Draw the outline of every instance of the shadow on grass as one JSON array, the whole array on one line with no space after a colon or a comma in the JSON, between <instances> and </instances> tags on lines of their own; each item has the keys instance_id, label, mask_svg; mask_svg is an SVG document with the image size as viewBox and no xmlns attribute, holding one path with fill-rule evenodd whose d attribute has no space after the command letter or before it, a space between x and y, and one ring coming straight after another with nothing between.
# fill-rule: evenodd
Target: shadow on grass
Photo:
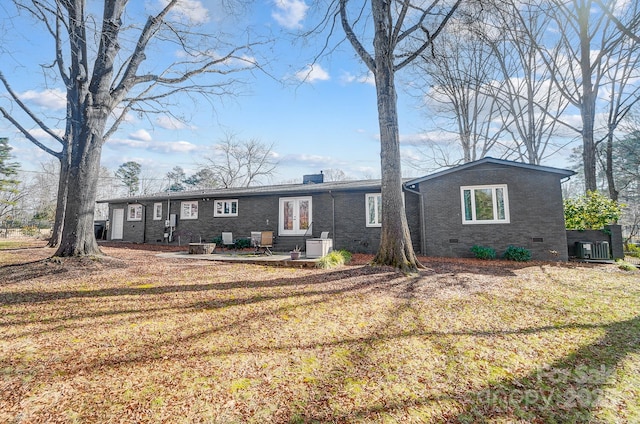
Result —
<instances>
[{"instance_id":1,"label":"shadow on grass","mask_svg":"<svg viewBox=\"0 0 640 424\"><path fill-rule=\"evenodd\" d=\"M435 416L431 422L458 423L509 422L544 423L570 423L593 422L595 409L603 400L604 392L614 376L617 366L628 354L640 351L640 315L631 319L603 325L571 325L563 328L602 328L607 332L601 339L522 377L506 378L466 391L453 391L432 396L423 396L404 401L356 409L341 415L321 416L314 414L297 413L300 422L312 422L325 419L338 422L353 420L379 419L381 414L392 414L412 408L431 407L428 405L455 404L459 407L451 407L449 412L431 411ZM546 327L512 332L508 334L528 334L546 330ZM487 332L456 333L474 336L488 336ZM498 331L495 336L506 334Z\"/></svg>"},{"instance_id":2,"label":"shadow on grass","mask_svg":"<svg viewBox=\"0 0 640 424\"><path fill-rule=\"evenodd\" d=\"M310 396L305 410L294 411L295 422L319 422L378 421L384 416L393 416L397 413L403 414L410 408L426 410L424 422L453 423L511 422L542 423L570 423L593 422L595 410L604 400L605 391L615 378L615 374L621 362L630 354L640 352L640 315L630 319L609 323L570 324L490 331L457 331L449 332L415 331L387 334L382 325L379 333L366 338L349 339L328 343L334 345L356 346L361 359L359 365L344 375L367 376L379 369L380 363L361 357L374 349L377 343L412 337L427 337L444 352L452 352L451 337L466 336L487 338L514 335L529 335L553 331L602 329L606 333L595 342L580 347L572 353L534 370L527 375L494 379L487 375L485 385L478 387L465 382L465 374L461 372L459 386L469 388L429 393L427 381L422 396L410 397L400 401L383 401L376 404L344 411L337 414L325 405L323 396ZM404 285L406 301L388 313L390 325L399 316L405 313L413 314L416 321L421 319L411 304L417 299L412 295L420 278L415 278ZM332 376L327 376L327 387L341 383ZM311 348L327 345L322 344L302 347ZM460 362L462 372L464 363Z\"/></svg>"},{"instance_id":3,"label":"shadow on grass","mask_svg":"<svg viewBox=\"0 0 640 424\"><path fill-rule=\"evenodd\" d=\"M150 286L144 285L128 287L118 287L94 290L29 291L24 291L5 293L0 293L0 305L9 305L53 301L63 299L112 297L121 296L145 296L187 292L221 291L239 289L254 289L284 287L309 284L318 285L346 279L356 276L371 276L375 283L384 282L384 278L379 278L384 274L401 275L387 269L364 266L359 268L358 272L354 273L353 269L347 270L340 270L322 273L320 277L316 276L311 284L306 276L284 279L277 279L265 281L248 280L224 283L210 282L187 284ZM58 271L54 273L62 273L65 271Z\"/></svg>"},{"instance_id":4,"label":"shadow on grass","mask_svg":"<svg viewBox=\"0 0 640 424\"><path fill-rule=\"evenodd\" d=\"M604 336L596 342L582 347L571 354L552 363L547 367L536 370L523 378L504 379L493 383L478 391L465 393L458 399L463 405L463 411L448 417L450 421L469 423L479 422L488 417L495 419L520 419L529 422L561 423L568 422L587 422L593 419L593 410L600 402L607 384L612 378L620 361L624 359L626 355L640 351L640 315L631 319L601 326L606 332Z\"/></svg>"}]
</instances>

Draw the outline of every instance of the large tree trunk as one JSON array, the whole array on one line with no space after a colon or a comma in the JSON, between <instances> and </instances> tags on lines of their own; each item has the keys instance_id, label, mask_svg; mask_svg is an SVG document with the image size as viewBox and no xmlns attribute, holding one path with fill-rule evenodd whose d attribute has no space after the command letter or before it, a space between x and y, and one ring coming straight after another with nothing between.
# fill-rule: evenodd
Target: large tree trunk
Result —
<instances>
[{"instance_id":1,"label":"large tree trunk","mask_svg":"<svg viewBox=\"0 0 640 424\"><path fill-rule=\"evenodd\" d=\"M400 269L406 272L412 272L422 267L414 252L408 227L402 194L401 164L397 107L397 96L395 88L392 44L388 37L390 33L386 16L390 16L390 12L384 8L390 8L390 3L383 0L372 0L372 7L375 26L375 35L374 42L376 71L375 75L381 144L381 167L382 181L381 186L382 208L382 218L381 239L378 252L373 262L380 265L389 265Z\"/></svg>"},{"instance_id":2,"label":"large tree trunk","mask_svg":"<svg viewBox=\"0 0 640 424\"><path fill-rule=\"evenodd\" d=\"M606 152L605 167L605 172L608 185L609 195L610 199L617 202L619 196L619 192L616 187L614 175L613 146L613 137L614 139L613 131L610 130L607 136Z\"/></svg>"},{"instance_id":3,"label":"large tree trunk","mask_svg":"<svg viewBox=\"0 0 640 424\"><path fill-rule=\"evenodd\" d=\"M579 9L580 30L580 65L582 81L581 118L582 118L583 164L585 183L585 192L593 191L597 190L596 167L596 151L594 139L595 111L596 95L592 81L591 43L589 33L589 20L591 9L587 7L583 7Z\"/></svg>"},{"instance_id":4,"label":"large tree trunk","mask_svg":"<svg viewBox=\"0 0 640 424\"><path fill-rule=\"evenodd\" d=\"M65 210L66 206L68 185L67 184L69 172L69 160L68 149L64 148L61 155L60 164L58 190L54 224L52 230L52 234L49 240L47 248L48 247L58 248L61 242L64 223Z\"/></svg>"},{"instance_id":5,"label":"large tree trunk","mask_svg":"<svg viewBox=\"0 0 640 424\"><path fill-rule=\"evenodd\" d=\"M83 141L71 154L67 185L68 188L62 235L62 239L55 256L65 257L74 256L97 255L102 254L96 242L94 230L94 213L99 171L102 142L93 135L91 130L87 129L82 135Z\"/></svg>"}]
</instances>

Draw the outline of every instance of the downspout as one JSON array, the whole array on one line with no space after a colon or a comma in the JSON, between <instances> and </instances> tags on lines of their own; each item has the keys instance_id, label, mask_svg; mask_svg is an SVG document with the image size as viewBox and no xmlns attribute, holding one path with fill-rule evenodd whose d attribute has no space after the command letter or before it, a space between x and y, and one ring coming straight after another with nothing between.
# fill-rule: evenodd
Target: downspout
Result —
<instances>
[{"instance_id":1,"label":"downspout","mask_svg":"<svg viewBox=\"0 0 640 424\"><path fill-rule=\"evenodd\" d=\"M423 194L418 191L409 188L403 183L403 188L407 191L416 195L419 197L419 215L420 237L420 244L421 254L426 256L427 245L426 244L426 231L424 223L425 223L424 200Z\"/></svg>"},{"instance_id":2,"label":"downspout","mask_svg":"<svg viewBox=\"0 0 640 424\"><path fill-rule=\"evenodd\" d=\"M329 193L332 199L332 237L335 241L336 238L335 227L335 198L331 190L329 190Z\"/></svg>"},{"instance_id":3,"label":"downspout","mask_svg":"<svg viewBox=\"0 0 640 424\"><path fill-rule=\"evenodd\" d=\"M147 209L146 205L143 205L143 227L142 229L143 233L142 242L143 244L146 243L146 239L147 223Z\"/></svg>"},{"instance_id":4,"label":"downspout","mask_svg":"<svg viewBox=\"0 0 640 424\"><path fill-rule=\"evenodd\" d=\"M167 222L169 223L168 227L169 227L167 242L169 244L172 240L172 228L170 218L170 193L168 193L167 206Z\"/></svg>"}]
</instances>

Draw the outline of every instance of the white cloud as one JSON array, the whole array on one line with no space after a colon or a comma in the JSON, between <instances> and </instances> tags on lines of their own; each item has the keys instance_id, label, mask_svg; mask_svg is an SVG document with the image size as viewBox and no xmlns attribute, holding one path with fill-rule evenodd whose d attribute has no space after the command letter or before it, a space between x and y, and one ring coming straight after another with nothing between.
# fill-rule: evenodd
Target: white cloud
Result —
<instances>
[{"instance_id":1,"label":"white cloud","mask_svg":"<svg viewBox=\"0 0 640 424\"><path fill-rule=\"evenodd\" d=\"M172 8L172 15L181 20L185 20L192 24L203 24L209 22L210 18L208 9L203 5L201 0L181 0ZM166 7L170 0L161 0L162 7Z\"/></svg>"},{"instance_id":2,"label":"white cloud","mask_svg":"<svg viewBox=\"0 0 640 424\"><path fill-rule=\"evenodd\" d=\"M400 134L400 143L404 146L423 146L427 144L447 144L456 141L456 136L450 132L439 130L434 130L426 132L410 134Z\"/></svg>"},{"instance_id":3,"label":"white cloud","mask_svg":"<svg viewBox=\"0 0 640 424\"><path fill-rule=\"evenodd\" d=\"M309 7L303 0L275 0L275 4L276 10L272 12L272 17L282 26L288 29L298 29L302 28L302 21L305 19L306 13Z\"/></svg>"},{"instance_id":4,"label":"white cloud","mask_svg":"<svg viewBox=\"0 0 640 424\"><path fill-rule=\"evenodd\" d=\"M147 142L152 140L151 134L147 131L143 129L140 129L128 135L134 140L144 141Z\"/></svg>"},{"instance_id":5,"label":"white cloud","mask_svg":"<svg viewBox=\"0 0 640 424\"><path fill-rule=\"evenodd\" d=\"M309 65L304 69L296 73L295 76L300 81L313 83L317 81L325 81L330 79L329 74L318 64L312 64L314 65Z\"/></svg>"},{"instance_id":6,"label":"white cloud","mask_svg":"<svg viewBox=\"0 0 640 424\"><path fill-rule=\"evenodd\" d=\"M39 106L54 110L65 109L67 104L66 99L66 93L58 89L48 89L40 92L33 90L29 90L23 93L19 97L24 101L29 101Z\"/></svg>"},{"instance_id":7,"label":"white cloud","mask_svg":"<svg viewBox=\"0 0 640 424\"><path fill-rule=\"evenodd\" d=\"M31 135L39 141L41 142L46 141L52 141L53 139L54 138L49 135L50 134L39 128L29 130L29 134ZM52 129L52 132L56 135L60 137L64 136L64 130L62 129Z\"/></svg>"},{"instance_id":8,"label":"white cloud","mask_svg":"<svg viewBox=\"0 0 640 424\"><path fill-rule=\"evenodd\" d=\"M357 83L361 83L368 84L375 86L375 80L374 76L372 72L368 71L366 75L357 76L345 71L340 78L341 82L345 84Z\"/></svg>"},{"instance_id":9,"label":"white cloud","mask_svg":"<svg viewBox=\"0 0 640 424\"><path fill-rule=\"evenodd\" d=\"M106 143L111 146L118 146L131 148L148 150L150 151L164 153L187 153L199 149L199 147L187 141L164 142L156 141L150 141L148 142L130 139L111 139Z\"/></svg>"},{"instance_id":10,"label":"white cloud","mask_svg":"<svg viewBox=\"0 0 640 424\"><path fill-rule=\"evenodd\" d=\"M161 128L171 130L176 130L183 129L187 127L183 122L175 118L168 116L161 116L156 119L156 122Z\"/></svg>"}]
</instances>

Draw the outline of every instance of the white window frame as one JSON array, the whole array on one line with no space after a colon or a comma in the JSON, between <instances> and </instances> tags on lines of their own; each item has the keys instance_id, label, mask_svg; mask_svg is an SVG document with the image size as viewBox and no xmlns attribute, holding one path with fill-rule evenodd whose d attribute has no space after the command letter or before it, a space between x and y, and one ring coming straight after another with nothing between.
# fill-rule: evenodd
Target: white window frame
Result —
<instances>
[{"instance_id":1,"label":"white window frame","mask_svg":"<svg viewBox=\"0 0 640 424\"><path fill-rule=\"evenodd\" d=\"M180 220L193 220L198 219L198 201L182 201L180 208Z\"/></svg>"},{"instance_id":2,"label":"white window frame","mask_svg":"<svg viewBox=\"0 0 640 424\"><path fill-rule=\"evenodd\" d=\"M510 223L509 203L508 194L508 189L506 184L497 184L495 185L463 186L460 187L462 222L464 224L506 224ZM493 219L489 220L478 220L476 216L476 207L475 202L476 198L475 193L476 190L486 190L490 189L492 193ZM498 218L498 201L497 190L502 188L504 209L504 218ZM467 219L465 199L465 193L468 189L471 193L470 197L471 203L471 219Z\"/></svg>"},{"instance_id":3,"label":"white window frame","mask_svg":"<svg viewBox=\"0 0 640 424\"><path fill-rule=\"evenodd\" d=\"M214 217L238 217L238 205L239 207L238 199L220 199L214 201ZM235 212L233 211L234 207L235 203ZM219 204L220 206L220 212L219 209Z\"/></svg>"},{"instance_id":4,"label":"white window frame","mask_svg":"<svg viewBox=\"0 0 640 424\"><path fill-rule=\"evenodd\" d=\"M157 203L154 203L153 211L153 220L162 220L162 206L163 206L161 202Z\"/></svg>"},{"instance_id":5,"label":"white window frame","mask_svg":"<svg viewBox=\"0 0 640 424\"><path fill-rule=\"evenodd\" d=\"M313 221L312 218L312 196L305 196L303 197L288 197L279 199L279 235L288 236L307 234L308 228L300 228L299 211L300 210L299 205L301 201L308 201L308 222L310 227ZM285 229L284 215L284 206L286 202L294 202L293 219L293 229Z\"/></svg>"},{"instance_id":6,"label":"white window frame","mask_svg":"<svg viewBox=\"0 0 640 424\"><path fill-rule=\"evenodd\" d=\"M381 204L382 200L381 193L366 193L365 196L365 219L366 227L382 227ZM374 199L375 217L375 223L370 222L370 218L369 201L372 197Z\"/></svg>"},{"instance_id":7,"label":"white window frame","mask_svg":"<svg viewBox=\"0 0 640 424\"><path fill-rule=\"evenodd\" d=\"M142 221L142 212L143 206L140 204L129 204L127 210L127 221Z\"/></svg>"}]
</instances>

